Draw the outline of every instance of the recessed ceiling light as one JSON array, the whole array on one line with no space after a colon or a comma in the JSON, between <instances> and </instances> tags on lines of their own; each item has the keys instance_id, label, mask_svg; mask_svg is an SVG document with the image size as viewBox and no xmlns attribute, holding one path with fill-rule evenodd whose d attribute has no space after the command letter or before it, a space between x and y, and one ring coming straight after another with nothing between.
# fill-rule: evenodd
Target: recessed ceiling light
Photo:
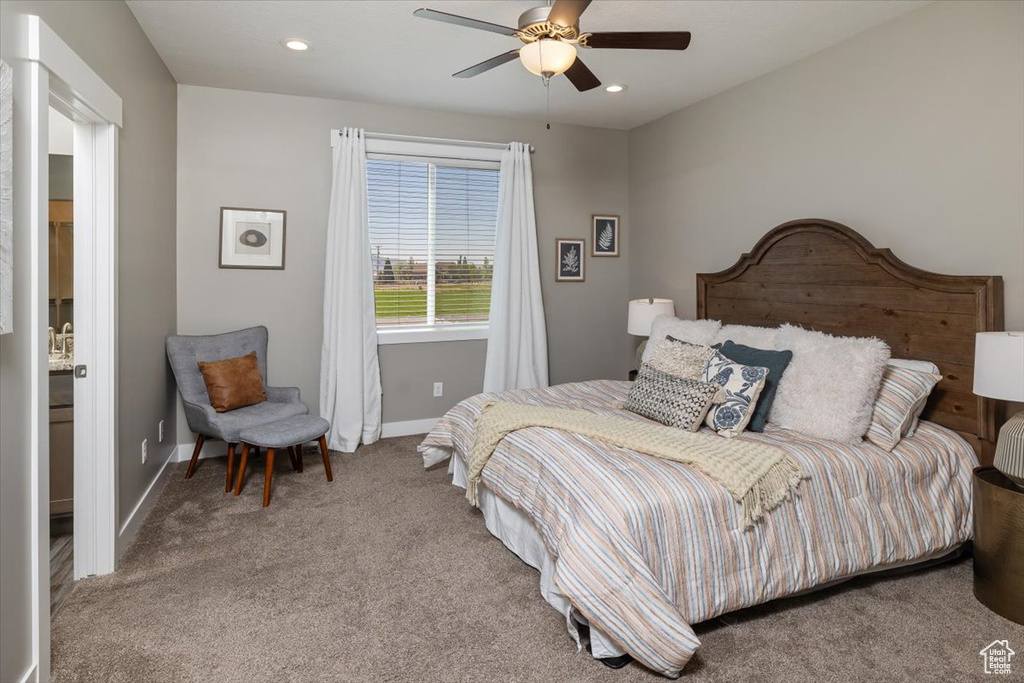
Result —
<instances>
[{"instance_id":1,"label":"recessed ceiling light","mask_svg":"<svg viewBox=\"0 0 1024 683\"><path fill-rule=\"evenodd\" d=\"M627 88L627 86L622 84L612 84L605 88L607 92L612 93L619 93L625 91Z\"/></svg>"},{"instance_id":2,"label":"recessed ceiling light","mask_svg":"<svg viewBox=\"0 0 1024 683\"><path fill-rule=\"evenodd\" d=\"M291 39L282 41L283 45L290 50L302 52L310 49L310 44L306 41L295 39Z\"/></svg>"}]
</instances>

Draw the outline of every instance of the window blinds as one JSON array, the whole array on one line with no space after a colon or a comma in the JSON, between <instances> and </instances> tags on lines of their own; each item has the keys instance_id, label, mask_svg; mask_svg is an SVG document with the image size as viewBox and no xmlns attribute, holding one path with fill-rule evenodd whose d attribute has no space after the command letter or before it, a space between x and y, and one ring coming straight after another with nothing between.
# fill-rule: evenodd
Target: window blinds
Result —
<instances>
[{"instance_id":1,"label":"window blinds","mask_svg":"<svg viewBox=\"0 0 1024 683\"><path fill-rule=\"evenodd\" d=\"M367 194L377 323L379 327L412 326L416 327L476 323L488 320L498 200L499 172L497 163L444 160L419 161L405 158L371 157L367 162Z\"/></svg>"}]
</instances>

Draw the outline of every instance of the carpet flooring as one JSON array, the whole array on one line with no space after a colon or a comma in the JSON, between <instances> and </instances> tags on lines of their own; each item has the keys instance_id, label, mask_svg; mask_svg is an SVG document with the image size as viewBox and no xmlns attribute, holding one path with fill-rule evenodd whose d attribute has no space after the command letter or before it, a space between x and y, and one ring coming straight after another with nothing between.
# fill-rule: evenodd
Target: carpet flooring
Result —
<instances>
[{"instance_id":1,"label":"carpet flooring","mask_svg":"<svg viewBox=\"0 0 1024 683\"><path fill-rule=\"evenodd\" d=\"M318 456L306 455L302 474L292 472L287 458L279 459L271 507L262 509L262 460L251 464L249 481L240 499L223 493L224 459L203 461L193 479L184 481L184 465L175 465L169 481L116 574L79 581L52 624L52 668L54 682L343 682L526 682L585 681L627 683L664 680L635 664L614 672L574 648L561 618L539 595L538 576L485 530L479 511L471 508L440 467L425 472L415 451L419 436L384 440L350 455L333 455L334 483L327 484ZM984 678L979 651L993 640L1007 638L1022 659L1011 679L1024 675L1024 628L995 615L973 599L970 558L926 570L886 579L859 579L818 593L753 608L696 626L703 645L683 674L691 682L796 681L963 681Z\"/></svg>"}]
</instances>

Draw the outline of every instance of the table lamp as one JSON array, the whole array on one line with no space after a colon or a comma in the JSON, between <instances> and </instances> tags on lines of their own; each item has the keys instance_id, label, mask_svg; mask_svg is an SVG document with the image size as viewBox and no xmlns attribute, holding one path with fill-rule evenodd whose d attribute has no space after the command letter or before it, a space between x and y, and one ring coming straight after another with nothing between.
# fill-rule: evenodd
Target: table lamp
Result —
<instances>
[{"instance_id":1,"label":"table lamp","mask_svg":"<svg viewBox=\"0 0 1024 683\"><path fill-rule=\"evenodd\" d=\"M973 392L977 395L1005 401L1024 402L1024 332L984 332L976 334L976 341ZM1024 410L1009 419L1002 427L998 437L993 466L1019 487L1024 489Z\"/></svg>"},{"instance_id":2,"label":"table lamp","mask_svg":"<svg viewBox=\"0 0 1024 683\"><path fill-rule=\"evenodd\" d=\"M674 315L675 311L673 301L669 299L648 298L629 301L627 332L631 335L649 337L651 332L654 319L663 314ZM636 356L637 366L639 370L643 351L646 345L646 340L638 347Z\"/></svg>"}]
</instances>

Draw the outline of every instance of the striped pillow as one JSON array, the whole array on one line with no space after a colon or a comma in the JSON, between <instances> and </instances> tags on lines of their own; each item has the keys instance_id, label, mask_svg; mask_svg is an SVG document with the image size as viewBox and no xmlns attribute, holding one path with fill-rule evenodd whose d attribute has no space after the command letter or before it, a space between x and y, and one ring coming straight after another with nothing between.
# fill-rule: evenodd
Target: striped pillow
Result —
<instances>
[{"instance_id":1,"label":"striped pillow","mask_svg":"<svg viewBox=\"0 0 1024 683\"><path fill-rule=\"evenodd\" d=\"M889 365L900 367L920 372L941 374L938 366L931 362L906 359L890 358ZM927 397L923 400L920 400L915 409L912 421L903 431L902 438L912 437L916 431L920 416L924 409Z\"/></svg>"},{"instance_id":2,"label":"striped pillow","mask_svg":"<svg viewBox=\"0 0 1024 683\"><path fill-rule=\"evenodd\" d=\"M874 404L871 422L866 435L867 440L890 452L908 429L934 387L942 378L941 374L920 371L889 365L884 372L878 395Z\"/></svg>"}]
</instances>

